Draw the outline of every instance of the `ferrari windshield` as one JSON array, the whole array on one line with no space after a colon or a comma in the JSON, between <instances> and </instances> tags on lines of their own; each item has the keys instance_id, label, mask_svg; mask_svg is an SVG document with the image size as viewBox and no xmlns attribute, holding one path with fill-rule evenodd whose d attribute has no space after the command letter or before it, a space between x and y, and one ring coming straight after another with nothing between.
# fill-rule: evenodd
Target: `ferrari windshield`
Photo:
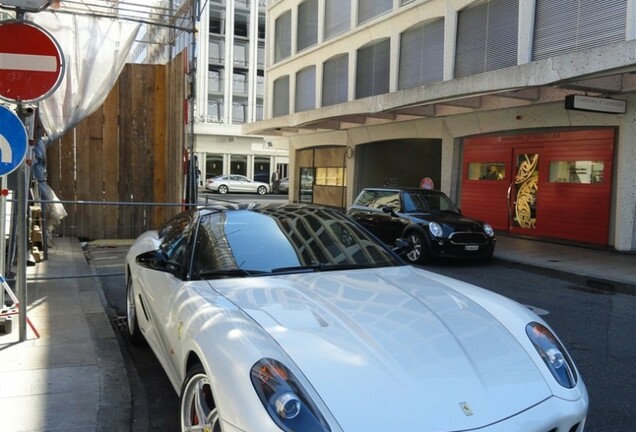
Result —
<instances>
[{"instance_id":1,"label":"ferrari windshield","mask_svg":"<svg viewBox=\"0 0 636 432\"><path fill-rule=\"evenodd\" d=\"M245 276L298 271L317 271L402 265L401 261L388 249L341 213L334 210L300 206L265 206L248 209L222 211L206 214L201 217L193 254L193 274L203 277L225 274L232 270L245 270L241 274Z\"/></svg>"}]
</instances>

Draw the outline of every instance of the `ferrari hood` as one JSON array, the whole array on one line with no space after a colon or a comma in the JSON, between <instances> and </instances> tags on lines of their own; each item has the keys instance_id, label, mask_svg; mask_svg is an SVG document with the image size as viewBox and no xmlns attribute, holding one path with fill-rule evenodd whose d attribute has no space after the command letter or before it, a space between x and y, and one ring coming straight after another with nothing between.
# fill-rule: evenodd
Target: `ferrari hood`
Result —
<instances>
[{"instance_id":1,"label":"ferrari hood","mask_svg":"<svg viewBox=\"0 0 636 432\"><path fill-rule=\"evenodd\" d=\"M493 316L469 298L429 277L424 272L405 266L380 269L317 273L245 279L231 285L215 284L215 289L232 301L264 328L302 371L345 431L458 431L482 427L516 414L551 397L549 387L523 347Z\"/></svg>"}]
</instances>

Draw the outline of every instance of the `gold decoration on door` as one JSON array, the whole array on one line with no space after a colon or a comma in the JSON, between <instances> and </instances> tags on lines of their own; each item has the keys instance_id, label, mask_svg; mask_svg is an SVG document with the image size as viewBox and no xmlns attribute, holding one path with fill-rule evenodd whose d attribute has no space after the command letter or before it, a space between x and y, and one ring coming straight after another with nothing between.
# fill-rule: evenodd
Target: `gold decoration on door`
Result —
<instances>
[{"instance_id":1,"label":"gold decoration on door","mask_svg":"<svg viewBox=\"0 0 636 432\"><path fill-rule=\"evenodd\" d=\"M539 154L521 154L519 158L515 183L516 192L515 209L515 220L519 226L523 228L534 229L536 224L536 205L538 185L538 166Z\"/></svg>"}]
</instances>

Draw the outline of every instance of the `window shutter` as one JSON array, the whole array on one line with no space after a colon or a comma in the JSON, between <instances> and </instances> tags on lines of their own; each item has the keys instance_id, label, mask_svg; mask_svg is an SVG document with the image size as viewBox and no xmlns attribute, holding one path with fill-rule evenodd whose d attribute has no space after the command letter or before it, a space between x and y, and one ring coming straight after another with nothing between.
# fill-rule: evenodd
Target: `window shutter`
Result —
<instances>
[{"instance_id":1,"label":"window shutter","mask_svg":"<svg viewBox=\"0 0 636 432\"><path fill-rule=\"evenodd\" d=\"M317 34L318 26L317 22L318 16L318 0L306 0L298 6L297 45L297 51L300 51L309 47L317 43Z\"/></svg>"},{"instance_id":2,"label":"window shutter","mask_svg":"<svg viewBox=\"0 0 636 432\"><path fill-rule=\"evenodd\" d=\"M322 102L322 106L327 106L345 102L348 100L348 62L349 56L346 54L324 62L323 71Z\"/></svg>"},{"instance_id":3,"label":"window shutter","mask_svg":"<svg viewBox=\"0 0 636 432\"><path fill-rule=\"evenodd\" d=\"M533 60L538 60L618 42L626 41L626 33L627 0L605 0L601 1L585 0L537 0L536 5L533 53Z\"/></svg>"},{"instance_id":4,"label":"window shutter","mask_svg":"<svg viewBox=\"0 0 636 432\"><path fill-rule=\"evenodd\" d=\"M296 89L295 112L299 112L309 110L315 108L316 89L316 71L315 66L310 66L298 72L296 78Z\"/></svg>"},{"instance_id":5,"label":"window shutter","mask_svg":"<svg viewBox=\"0 0 636 432\"><path fill-rule=\"evenodd\" d=\"M283 116L289 114L289 76L283 76L274 81L273 96L273 117Z\"/></svg>"},{"instance_id":6,"label":"window shutter","mask_svg":"<svg viewBox=\"0 0 636 432\"><path fill-rule=\"evenodd\" d=\"M356 99L389 92L390 53L390 41L388 38L381 41L365 47L358 49L357 53L356 86Z\"/></svg>"},{"instance_id":7,"label":"window shutter","mask_svg":"<svg viewBox=\"0 0 636 432\"><path fill-rule=\"evenodd\" d=\"M277 62L291 55L291 11L288 11L276 19L275 24L275 44L274 51L275 49L274 60Z\"/></svg>"},{"instance_id":8,"label":"window shutter","mask_svg":"<svg viewBox=\"0 0 636 432\"><path fill-rule=\"evenodd\" d=\"M443 81L444 20L440 19L406 31L402 34L400 44L400 58L398 84L398 89L403 89Z\"/></svg>"},{"instance_id":9,"label":"window shutter","mask_svg":"<svg viewBox=\"0 0 636 432\"><path fill-rule=\"evenodd\" d=\"M489 0L469 7L459 12L458 18L455 72L455 77L461 77L512 66L517 65L518 29L518 0Z\"/></svg>"},{"instance_id":10,"label":"window shutter","mask_svg":"<svg viewBox=\"0 0 636 432\"><path fill-rule=\"evenodd\" d=\"M358 0L358 24L361 24L374 18L382 14L391 10L393 5L393 0Z\"/></svg>"},{"instance_id":11,"label":"window shutter","mask_svg":"<svg viewBox=\"0 0 636 432\"><path fill-rule=\"evenodd\" d=\"M333 0L325 0L325 17L324 40L328 39L349 29L350 25L351 13L350 9L351 5L351 1Z\"/></svg>"}]
</instances>

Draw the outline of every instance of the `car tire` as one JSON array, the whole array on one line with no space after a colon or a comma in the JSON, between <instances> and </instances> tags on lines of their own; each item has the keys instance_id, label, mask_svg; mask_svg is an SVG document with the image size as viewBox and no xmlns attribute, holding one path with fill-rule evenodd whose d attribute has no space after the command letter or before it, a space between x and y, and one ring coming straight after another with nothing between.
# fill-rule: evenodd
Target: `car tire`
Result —
<instances>
[{"instance_id":1,"label":"car tire","mask_svg":"<svg viewBox=\"0 0 636 432\"><path fill-rule=\"evenodd\" d=\"M181 430L193 430L195 426L197 430L204 430L214 432L222 432L220 418L215 404L209 379L204 369L200 364L195 364L188 372L182 386L180 397L180 414Z\"/></svg>"},{"instance_id":2,"label":"car tire","mask_svg":"<svg viewBox=\"0 0 636 432\"><path fill-rule=\"evenodd\" d=\"M405 259L412 264L421 264L426 262L430 259L430 255L427 241L423 234L417 231L413 230L403 236L412 244L412 250L405 255Z\"/></svg>"},{"instance_id":3,"label":"car tire","mask_svg":"<svg viewBox=\"0 0 636 432\"><path fill-rule=\"evenodd\" d=\"M128 334L132 344L135 345L142 345L144 342L144 337L139 327L136 308L134 298L134 290L131 276L127 279L126 289L126 298L127 320Z\"/></svg>"},{"instance_id":4,"label":"car tire","mask_svg":"<svg viewBox=\"0 0 636 432\"><path fill-rule=\"evenodd\" d=\"M220 185L218 189L218 191L220 194L224 194L228 193L228 187L225 185Z\"/></svg>"},{"instance_id":5,"label":"car tire","mask_svg":"<svg viewBox=\"0 0 636 432\"><path fill-rule=\"evenodd\" d=\"M267 188L264 186L259 186L257 189L257 193L260 195L265 195L267 192Z\"/></svg>"}]
</instances>

